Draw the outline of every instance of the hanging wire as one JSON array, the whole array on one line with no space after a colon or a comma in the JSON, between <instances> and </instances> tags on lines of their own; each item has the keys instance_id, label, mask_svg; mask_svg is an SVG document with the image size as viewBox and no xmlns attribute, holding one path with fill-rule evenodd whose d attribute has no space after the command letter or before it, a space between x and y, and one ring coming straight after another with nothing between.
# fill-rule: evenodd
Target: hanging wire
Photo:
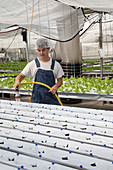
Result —
<instances>
[{"instance_id":1,"label":"hanging wire","mask_svg":"<svg viewBox=\"0 0 113 170\"><path fill-rule=\"evenodd\" d=\"M27 0L25 1L26 9L27 19L27 23L29 26L29 20L28 17L29 19L28 15L28 11L27 4Z\"/></svg>"},{"instance_id":2,"label":"hanging wire","mask_svg":"<svg viewBox=\"0 0 113 170\"><path fill-rule=\"evenodd\" d=\"M72 74L74 78L76 74L75 71L75 65L74 58L73 56L73 61L71 71L71 76ZM71 9L70 7L70 12L71 26L71 33L73 36L72 23L72 16L73 16L71 12L72 7ZM75 39L75 37L72 41L71 39L72 44L71 48L74 49L75 49L74 45Z\"/></svg>"},{"instance_id":3,"label":"hanging wire","mask_svg":"<svg viewBox=\"0 0 113 170\"><path fill-rule=\"evenodd\" d=\"M30 37L32 26L33 20L34 6L34 0L32 0L32 10L31 21L30 28L28 28L29 30L29 46L28 51L29 49L28 54L28 63L30 60ZM27 22L29 26L29 20L28 13L27 4L27 0L26 3L26 7L27 21ZM29 91L29 88L27 83L27 90ZM28 83L29 78L28 77L27 81Z\"/></svg>"},{"instance_id":4,"label":"hanging wire","mask_svg":"<svg viewBox=\"0 0 113 170\"><path fill-rule=\"evenodd\" d=\"M41 26L39 25L41 25L40 18L41 18L40 15L40 6L38 2L38 17L36 17L40 19L37 21L37 25ZM39 35L40 37L41 34L41 30L40 28Z\"/></svg>"},{"instance_id":5,"label":"hanging wire","mask_svg":"<svg viewBox=\"0 0 113 170\"><path fill-rule=\"evenodd\" d=\"M48 6L48 2L47 1L49 0L46 0L46 4L47 12L48 23L49 35L49 39L50 37L50 24L49 13Z\"/></svg>"},{"instance_id":6,"label":"hanging wire","mask_svg":"<svg viewBox=\"0 0 113 170\"><path fill-rule=\"evenodd\" d=\"M86 32L88 31L90 27L91 27L96 23L98 23L96 22L100 19L99 18L98 14L96 15L90 19L87 20L91 23L90 24L80 35L80 37ZM93 23L92 20L92 19L94 19Z\"/></svg>"},{"instance_id":7,"label":"hanging wire","mask_svg":"<svg viewBox=\"0 0 113 170\"><path fill-rule=\"evenodd\" d=\"M113 31L112 27L113 23L112 25L113 22L111 20L110 27L111 39L111 46L112 46L111 50L112 48L111 53L111 58L113 55L113 38L112 40L113 34L113 33L112 29Z\"/></svg>"},{"instance_id":8,"label":"hanging wire","mask_svg":"<svg viewBox=\"0 0 113 170\"><path fill-rule=\"evenodd\" d=\"M14 41L17 35L19 30L17 30L17 31L11 42L7 48L6 51L8 50Z\"/></svg>"},{"instance_id":9,"label":"hanging wire","mask_svg":"<svg viewBox=\"0 0 113 170\"><path fill-rule=\"evenodd\" d=\"M32 27L33 19L34 7L34 0L32 0L32 12L31 21L29 33L29 48L28 61L30 61L30 36Z\"/></svg>"},{"instance_id":10,"label":"hanging wire","mask_svg":"<svg viewBox=\"0 0 113 170\"><path fill-rule=\"evenodd\" d=\"M107 23L104 23L105 29L105 34L106 40L105 43L107 52L106 50L107 59L108 57L108 37L107 39L108 32L108 28L106 27L108 27Z\"/></svg>"},{"instance_id":11,"label":"hanging wire","mask_svg":"<svg viewBox=\"0 0 113 170\"><path fill-rule=\"evenodd\" d=\"M78 66L80 70L78 71L80 71L78 76L77 74L78 77L79 75L81 77L82 76L81 72L82 74L82 60L80 52L78 55L79 55ZM79 16L78 12L79 12L77 8L77 22L79 27L79 20L78 16ZM79 49L80 47L80 42L79 43ZM80 41L80 36L79 35L79 39ZM78 50L81 51L81 49ZM76 66L75 65L75 67L76 67ZM76 73L75 72L75 74L76 74Z\"/></svg>"},{"instance_id":12,"label":"hanging wire","mask_svg":"<svg viewBox=\"0 0 113 170\"><path fill-rule=\"evenodd\" d=\"M66 32L65 30L66 24L65 23L65 19L63 19L64 29L64 35L63 35L65 39ZM64 12L65 14L65 9L63 4L62 3L63 11L63 16L65 16L65 15Z\"/></svg>"},{"instance_id":13,"label":"hanging wire","mask_svg":"<svg viewBox=\"0 0 113 170\"><path fill-rule=\"evenodd\" d=\"M70 13L71 25L71 35L73 35L72 26L72 16L73 16L71 12L72 7L71 9L70 7ZM72 42L72 44L71 48L74 49L74 43L75 39L74 41L75 37L71 42ZM73 57L73 64L75 64L74 59ZM75 71L74 69L74 73L75 75Z\"/></svg>"}]
</instances>

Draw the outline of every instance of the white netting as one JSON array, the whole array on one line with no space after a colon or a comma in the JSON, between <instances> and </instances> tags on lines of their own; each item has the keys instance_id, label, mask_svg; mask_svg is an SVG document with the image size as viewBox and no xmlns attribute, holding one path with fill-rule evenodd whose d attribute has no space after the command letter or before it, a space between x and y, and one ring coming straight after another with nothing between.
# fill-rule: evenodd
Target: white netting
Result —
<instances>
[{"instance_id":1,"label":"white netting","mask_svg":"<svg viewBox=\"0 0 113 170\"><path fill-rule=\"evenodd\" d=\"M1 0L0 11L0 30L1 28L0 37L0 48L6 48L4 49L15 48L26 48L25 42L23 42L21 34L21 29L17 30L18 31L8 33L3 35L2 34L4 30L3 29L9 26L13 25L17 25L28 30L28 36L30 31L30 40L29 37L27 38L30 43L30 48L34 50L36 41L39 36L43 36L48 38L52 40L63 42L63 43L72 39L80 32L80 39L82 46L82 56L98 56L99 44L99 26L98 22L99 18L98 13L93 11L94 14L89 17L88 22L86 22L82 12L81 8L75 8L78 7L89 8L94 10L103 11L113 11L113 5L112 0L73 0L31 0L10 0L12 1L5 0ZM113 56L113 46L112 42L113 38L113 25L112 21L113 19L112 14L108 15L104 15L103 20L103 45L104 51L106 56ZM88 28L87 23L88 25L92 24L90 28ZM87 27L88 31L84 32ZM86 8L84 12L88 12ZM83 31L81 31L83 27L84 27ZM69 59L71 55L67 58ZM84 22L85 22L85 26L84 26ZM13 30L13 26L11 29ZM71 54L73 50L72 48ZM73 53L72 56L73 59Z\"/></svg>"},{"instance_id":2,"label":"white netting","mask_svg":"<svg viewBox=\"0 0 113 170\"><path fill-rule=\"evenodd\" d=\"M58 0L61 2L68 5L79 7L88 8L92 9L96 11L113 11L113 1L111 0Z\"/></svg>"},{"instance_id":3,"label":"white netting","mask_svg":"<svg viewBox=\"0 0 113 170\"><path fill-rule=\"evenodd\" d=\"M81 33L80 39L81 43L82 55L83 57L94 58L92 59L99 58L98 49L99 51L99 39L100 35L99 24L99 14L93 14L92 19L90 17L90 20L85 23L85 27L89 29L84 30ZM113 57L113 16L110 14L104 14L102 18L102 41L104 53L105 54L104 58L109 57Z\"/></svg>"},{"instance_id":4,"label":"white netting","mask_svg":"<svg viewBox=\"0 0 113 170\"><path fill-rule=\"evenodd\" d=\"M64 41L68 41L68 40L73 38L83 27L84 22L84 18L81 8L77 9L75 8L53 0L37 0L33 1L29 0L25 1L26 0L13 0L9 1L7 0L3 1L1 0L0 11L0 28L2 29L10 25L19 25L19 26L27 29L30 31L34 32L39 35L55 40Z\"/></svg>"}]
</instances>

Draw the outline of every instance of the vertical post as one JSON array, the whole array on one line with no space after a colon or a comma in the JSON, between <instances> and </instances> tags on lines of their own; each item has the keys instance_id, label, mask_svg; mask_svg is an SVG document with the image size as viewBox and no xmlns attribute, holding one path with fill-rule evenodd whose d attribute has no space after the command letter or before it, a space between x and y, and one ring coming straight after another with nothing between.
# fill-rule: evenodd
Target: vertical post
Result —
<instances>
[{"instance_id":1,"label":"vertical post","mask_svg":"<svg viewBox=\"0 0 113 170\"><path fill-rule=\"evenodd\" d=\"M23 41L25 41L26 45L26 51L27 61L28 64L29 60L29 56L28 58L29 54L28 50L29 52L28 47L27 34L27 30L25 29L22 30Z\"/></svg>"},{"instance_id":2,"label":"vertical post","mask_svg":"<svg viewBox=\"0 0 113 170\"><path fill-rule=\"evenodd\" d=\"M28 46L27 33L27 29L26 32L26 52L27 60L27 64L29 61L29 50Z\"/></svg>"},{"instance_id":3,"label":"vertical post","mask_svg":"<svg viewBox=\"0 0 113 170\"><path fill-rule=\"evenodd\" d=\"M99 17L99 34L100 32L99 41L99 48L102 49L103 49L103 40L102 27L102 12L100 12ZM101 74L101 79L103 79L103 58L104 57L100 56L100 60Z\"/></svg>"}]
</instances>

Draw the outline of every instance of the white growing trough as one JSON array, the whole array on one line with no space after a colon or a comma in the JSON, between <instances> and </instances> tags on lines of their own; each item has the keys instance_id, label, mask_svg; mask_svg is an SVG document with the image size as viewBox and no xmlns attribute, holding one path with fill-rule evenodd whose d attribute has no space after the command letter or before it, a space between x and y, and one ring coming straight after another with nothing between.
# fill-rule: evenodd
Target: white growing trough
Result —
<instances>
[{"instance_id":1,"label":"white growing trough","mask_svg":"<svg viewBox=\"0 0 113 170\"><path fill-rule=\"evenodd\" d=\"M5 170L21 169L42 170L70 170L77 169L108 170L113 170L113 111L102 110L71 107L50 105L35 104L31 103L14 101L0 100L0 169Z\"/></svg>"}]
</instances>

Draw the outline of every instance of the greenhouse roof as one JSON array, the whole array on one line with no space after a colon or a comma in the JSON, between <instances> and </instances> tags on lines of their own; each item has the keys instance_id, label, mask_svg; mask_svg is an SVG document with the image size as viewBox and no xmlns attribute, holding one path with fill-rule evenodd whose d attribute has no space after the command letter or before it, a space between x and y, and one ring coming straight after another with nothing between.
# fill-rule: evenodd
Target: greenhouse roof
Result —
<instances>
[{"instance_id":1,"label":"greenhouse roof","mask_svg":"<svg viewBox=\"0 0 113 170\"><path fill-rule=\"evenodd\" d=\"M58 0L61 2L65 4L78 7L87 8L91 9L95 11L105 11L103 12L113 11L113 1L111 0L106 0L108 1L104 0Z\"/></svg>"},{"instance_id":2,"label":"greenhouse roof","mask_svg":"<svg viewBox=\"0 0 113 170\"><path fill-rule=\"evenodd\" d=\"M5 0L0 2L1 3L0 8L0 28L3 29L10 26L15 25L20 26L18 27L24 28L31 32L31 31L37 34L54 40L63 41L67 41L75 37L78 32L83 28L84 20L84 16L82 11L80 8L78 9L54 0L37 0L33 1L29 0L25 1L24 0L20 0L14 1L16 0L9 1Z\"/></svg>"},{"instance_id":3,"label":"greenhouse roof","mask_svg":"<svg viewBox=\"0 0 113 170\"><path fill-rule=\"evenodd\" d=\"M113 5L112 0L92 0L94 1L88 0L37 0L33 1L29 0L25 1L26 0L9 1L5 0L5 1L1 0L0 11L0 30L1 28L0 35L0 48L3 48L2 47L7 49L10 45L11 43L11 48L24 48L27 46L26 45L22 40L21 32L23 28L27 30L28 30L28 34L33 38L30 39L31 47L33 43L33 49L37 38L40 36L43 36L52 40L63 42L69 41L70 40L74 38L79 32L81 33L85 26L87 20L89 23L89 25L95 20L91 19L88 20L90 14L97 12L97 13L103 11L112 13L113 9ZM94 37L92 34L92 38L91 40L89 36L85 36L85 38L86 39L82 38L82 42L85 40L85 42L90 42L90 40L98 41L98 36L96 37L94 33ZM112 38L113 37L107 37L111 42ZM109 23L110 27L113 25ZM99 18L97 17L96 22ZM91 31L94 32L94 29ZM7 39L7 42L4 40ZM86 17L84 15L85 13ZM110 31L111 33L111 28ZM6 32L5 34L3 33Z\"/></svg>"}]
</instances>

